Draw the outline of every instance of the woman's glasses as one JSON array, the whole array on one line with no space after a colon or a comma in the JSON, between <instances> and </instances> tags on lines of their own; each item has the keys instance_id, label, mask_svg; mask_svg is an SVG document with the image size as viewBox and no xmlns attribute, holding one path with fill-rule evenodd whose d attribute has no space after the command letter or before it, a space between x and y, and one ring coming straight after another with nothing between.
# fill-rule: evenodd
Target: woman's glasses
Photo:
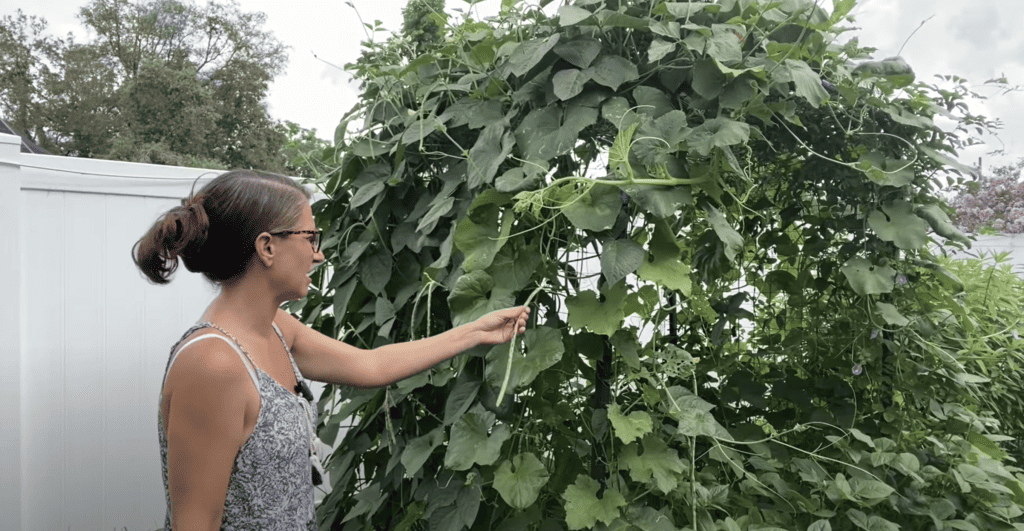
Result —
<instances>
[{"instance_id":1,"label":"woman's glasses","mask_svg":"<svg viewBox=\"0 0 1024 531\"><path fill-rule=\"evenodd\" d=\"M322 230L319 229L315 230L291 230L277 231L268 234L275 235L304 234L308 234L313 235L313 239L310 241L313 247L314 253L319 252Z\"/></svg>"}]
</instances>

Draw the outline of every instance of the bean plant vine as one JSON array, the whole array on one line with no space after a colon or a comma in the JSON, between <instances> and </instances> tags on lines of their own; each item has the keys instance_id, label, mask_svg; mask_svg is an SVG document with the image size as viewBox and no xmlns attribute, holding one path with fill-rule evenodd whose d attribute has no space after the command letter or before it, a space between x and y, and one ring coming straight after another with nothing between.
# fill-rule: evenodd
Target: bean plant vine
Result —
<instances>
[{"instance_id":1,"label":"bean plant vine","mask_svg":"<svg viewBox=\"0 0 1024 531\"><path fill-rule=\"evenodd\" d=\"M325 230L326 271L318 271L310 295L288 308L320 331L368 349L462 325L500 308L527 303L533 310L530 327L509 345L479 347L385 389L326 388L319 437L336 448L325 463L331 489L318 507L319 529L732 531L1019 530L1024 498L1018 462L1021 429L1013 399L1020 348L1009 341L1008 298L993 306L977 302L972 269L961 277L942 253L971 243L952 223L939 190L974 179L974 170L956 161L956 151L975 141L964 130L997 125L968 111L966 81L951 77L928 85L901 58L881 57L849 35L854 0L835 0L831 13L812 0L687 2L587 0L546 6L503 0L498 16L480 19L472 1L461 15L448 14L434 2L408 7L409 19L432 22L413 31L366 41L361 58L348 66L362 93L317 164L325 168L313 182L329 197L313 205L317 224ZM958 124L952 133L934 125L939 115Z\"/></svg>"}]
</instances>

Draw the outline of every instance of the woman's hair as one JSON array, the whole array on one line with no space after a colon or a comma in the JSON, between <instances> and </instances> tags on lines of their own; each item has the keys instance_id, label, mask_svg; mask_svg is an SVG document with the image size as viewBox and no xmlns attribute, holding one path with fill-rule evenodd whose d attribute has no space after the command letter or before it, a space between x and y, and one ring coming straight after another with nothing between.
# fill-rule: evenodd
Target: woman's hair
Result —
<instances>
[{"instance_id":1,"label":"woman's hair","mask_svg":"<svg viewBox=\"0 0 1024 531\"><path fill-rule=\"evenodd\" d=\"M242 274L255 251L254 241L260 233L291 229L298 225L303 205L312 197L307 190L288 177L254 170L232 170L218 176L196 193L182 200L182 206L175 207L161 216L132 249L134 263L154 283L165 284L176 269L179 256L189 271L201 273L214 283L223 282Z\"/></svg>"}]
</instances>

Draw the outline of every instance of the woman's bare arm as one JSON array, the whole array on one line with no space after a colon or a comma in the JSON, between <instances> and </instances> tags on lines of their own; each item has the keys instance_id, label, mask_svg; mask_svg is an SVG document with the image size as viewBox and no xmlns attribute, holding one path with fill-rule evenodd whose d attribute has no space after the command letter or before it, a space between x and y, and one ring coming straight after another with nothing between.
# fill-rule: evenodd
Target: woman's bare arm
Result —
<instances>
[{"instance_id":1,"label":"woman's bare arm","mask_svg":"<svg viewBox=\"0 0 1024 531\"><path fill-rule=\"evenodd\" d=\"M308 327L283 310L279 310L275 320L290 344L297 365L304 376L317 381L363 387L381 387L416 374L477 345L505 343L516 334L524 331L529 310L523 306L493 312L475 321L433 336L413 341L387 345L371 350L361 349L326 336Z\"/></svg>"},{"instance_id":2,"label":"woman's bare arm","mask_svg":"<svg viewBox=\"0 0 1024 531\"><path fill-rule=\"evenodd\" d=\"M226 343L213 339L198 342L179 355L168 374L168 385L172 391L165 421L168 444L168 480L174 531L214 531L220 529L228 484L235 457L245 440L244 425L248 391L254 386L239 355Z\"/></svg>"}]
</instances>

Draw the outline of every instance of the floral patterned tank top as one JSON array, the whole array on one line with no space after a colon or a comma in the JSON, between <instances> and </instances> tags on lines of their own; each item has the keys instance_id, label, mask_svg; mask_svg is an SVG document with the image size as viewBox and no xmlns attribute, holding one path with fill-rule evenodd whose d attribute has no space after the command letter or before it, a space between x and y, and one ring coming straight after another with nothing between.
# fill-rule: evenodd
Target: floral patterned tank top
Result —
<instances>
[{"instance_id":1,"label":"floral patterned tank top","mask_svg":"<svg viewBox=\"0 0 1024 531\"><path fill-rule=\"evenodd\" d=\"M269 375L256 367L240 345L222 335L211 333L194 338L179 349L178 347L186 337L203 328L217 328L207 323L198 323L189 329L174 346L165 371L164 382L177 355L192 343L209 338L219 338L230 344L240 355L260 395L260 406L254 430L237 454L230 477L225 502L221 529L226 531L257 530L316 530L314 496L310 463L311 433L316 425L316 412L311 402L290 392ZM158 429L167 512L165 519L165 530L172 530L171 503L168 486L167 437L158 408ZM274 328L283 343L298 381L305 382L276 323Z\"/></svg>"}]
</instances>

